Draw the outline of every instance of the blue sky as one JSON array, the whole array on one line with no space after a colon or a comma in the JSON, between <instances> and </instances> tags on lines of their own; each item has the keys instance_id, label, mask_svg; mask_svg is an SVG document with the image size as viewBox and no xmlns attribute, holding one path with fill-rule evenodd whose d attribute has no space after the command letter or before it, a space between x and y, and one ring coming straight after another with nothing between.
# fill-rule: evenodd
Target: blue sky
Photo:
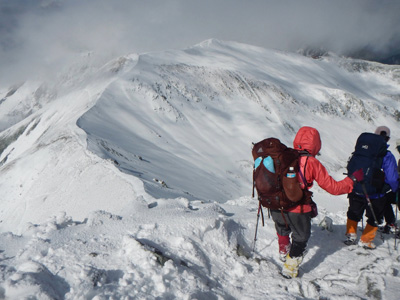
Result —
<instances>
[{"instance_id":1,"label":"blue sky","mask_svg":"<svg viewBox=\"0 0 400 300\"><path fill-rule=\"evenodd\" d=\"M384 55L399 53L400 35L400 1L392 0L377 1L373 0L305 0L301 1L261 0L241 1L237 0L148 0L144 1L132 0L0 0L0 80L13 79L47 71L68 62L78 53L93 51L100 57L113 57L135 52L143 52L185 48L210 38L242 42L264 47L292 51L311 46L324 48L340 54L364 47L368 47Z\"/></svg>"}]
</instances>

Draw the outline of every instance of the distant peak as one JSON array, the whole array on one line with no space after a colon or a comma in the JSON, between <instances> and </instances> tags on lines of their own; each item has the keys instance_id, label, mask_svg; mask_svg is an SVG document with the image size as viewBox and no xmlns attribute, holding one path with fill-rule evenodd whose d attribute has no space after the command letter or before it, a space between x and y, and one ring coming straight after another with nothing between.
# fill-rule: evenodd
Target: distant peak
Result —
<instances>
[{"instance_id":1,"label":"distant peak","mask_svg":"<svg viewBox=\"0 0 400 300\"><path fill-rule=\"evenodd\" d=\"M217 39L213 38L209 39L208 39L200 43L195 45L194 47L205 47L220 46L224 43L223 42Z\"/></svg>"}]
</instances>

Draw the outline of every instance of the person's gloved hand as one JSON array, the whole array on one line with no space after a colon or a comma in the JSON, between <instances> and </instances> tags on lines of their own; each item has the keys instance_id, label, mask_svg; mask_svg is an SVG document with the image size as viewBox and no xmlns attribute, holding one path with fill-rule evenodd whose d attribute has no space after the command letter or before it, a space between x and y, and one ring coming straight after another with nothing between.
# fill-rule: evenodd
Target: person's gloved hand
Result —
<instances>
[{"instance_id":1,"label":"person's gloved hand","mask_svg":"<svg viewBox=\"0 0 400 300\"><path fill-rule=\"evenodd\" d=\"M349 177L355 182L361 182L365 179L364 178L363 170L361 169L354 171Z\"/></svg>"},{"instance_id":2,"label":"person's gloved hand","mask_svg":"<svg viewBox=\"0 0 400 300\"><path fill-rule=\"evenodd\" d=\"M396 204L396 193L394 193L394 192L390 190L390 191L385 194L386 199L388 203L392 204Z\"/></svg>"}]
</instances>

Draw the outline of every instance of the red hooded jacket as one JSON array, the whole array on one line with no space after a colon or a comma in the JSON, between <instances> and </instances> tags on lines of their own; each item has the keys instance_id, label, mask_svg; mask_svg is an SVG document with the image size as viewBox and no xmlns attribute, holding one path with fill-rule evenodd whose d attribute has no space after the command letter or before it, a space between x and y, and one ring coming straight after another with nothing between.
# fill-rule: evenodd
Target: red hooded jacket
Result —
<instances>
[{"instance_id":1,"label":"red hooded jacket","mask_svg":"<svg viewBox=\"0 0 400 300\"><path fill-rule=\"evenodd\" d=\"M340 181L334 180L328 173L325 167L315 157L321 149L321 141L319 133L315 128L309 127L303 127L299 129L294 140L293 145L294 149L301 151L306 151L312 156L302 156L300 159L300 169L304 175L308 185L308 190L313 186L314 179L322 189L333 195L338 195L350 193L353 188L353 180L348 177ZM291 212L308 212L312 210L309 204L305 204L303 205L298 205L288 210ZM301 178L299 181L302 182Z\"/></svg>"}]
</instances>

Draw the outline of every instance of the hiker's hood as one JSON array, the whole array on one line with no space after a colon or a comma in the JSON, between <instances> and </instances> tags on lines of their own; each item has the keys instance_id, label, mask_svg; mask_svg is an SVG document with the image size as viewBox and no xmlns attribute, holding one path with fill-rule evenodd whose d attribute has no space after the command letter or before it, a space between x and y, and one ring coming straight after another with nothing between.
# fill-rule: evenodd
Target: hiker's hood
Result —
<instances>
[{"instance_id":1,"label":"hiker's hood","mask_svg":"<svg viewBox=\"0 0 400 300\"><path fill-rule=\"evenodd\" d=\"M314 128L305 126L301 128L300 128L295 137L293 144L294 149L299 150L305 150L309 152L312 156L316 156L320 150L321 148L321 141L319 131Z\"/></svg>"}]
</instances>

